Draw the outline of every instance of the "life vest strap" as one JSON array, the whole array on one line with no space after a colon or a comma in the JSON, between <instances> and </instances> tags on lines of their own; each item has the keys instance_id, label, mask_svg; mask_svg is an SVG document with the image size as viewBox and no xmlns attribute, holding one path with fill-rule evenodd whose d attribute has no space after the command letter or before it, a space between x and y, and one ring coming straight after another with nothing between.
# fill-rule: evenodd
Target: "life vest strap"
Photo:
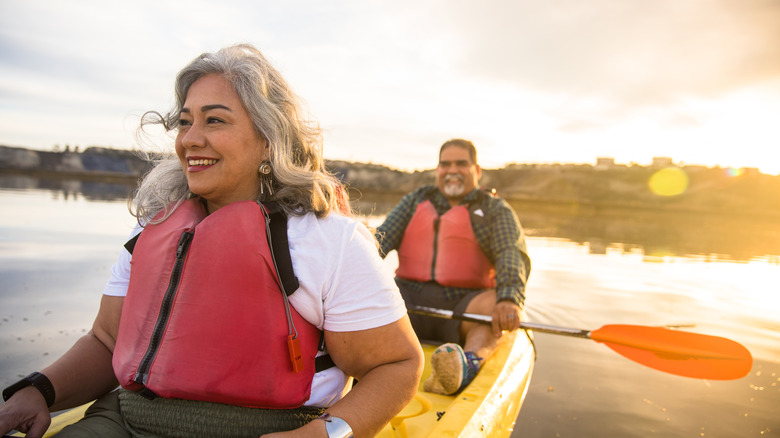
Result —
<instances>
[{"instance_id":1,"label":"life vest strap","mask_svg":"<svg viewBox=\"0 0 780 438\"><path fill-rule=\"evenodd\" d=\"M336 366L333 360L329 354L324 354L326 355L319 356L315 358L315 374L320 372Z\"/></svg>"},{"instance_id":2,"label":"life vest strap","mask_svg":"<svg viewBox=\"0 0 780 438\"><path fill-rule=\"evenodd\" d=\"M287 216L278 204L274 203L264 203L265 208L268 210L269 216L268 224L270 229L271 237L271 244L274 249L273 253L278 270L278 274L283 286L283 290L288 297L299 288L299 282L294 273L290 253L287 232Z\"/></svg>"}]
</instances>

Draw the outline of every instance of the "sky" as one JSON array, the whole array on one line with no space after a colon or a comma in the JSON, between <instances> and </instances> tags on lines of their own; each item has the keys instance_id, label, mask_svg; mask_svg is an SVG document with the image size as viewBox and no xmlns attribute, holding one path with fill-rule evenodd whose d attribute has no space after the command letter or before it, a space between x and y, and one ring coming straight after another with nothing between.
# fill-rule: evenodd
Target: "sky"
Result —
<instances>
[{"instance_id":1,"label":"sky","mask_svg":"<svg viewBox=\"0 0 780 438\"><path fill-rule=\"evenodd\" d=\"M430 0L313 0L223 1L0 0L0 144L47 150L59 145L154 149L172 147L169 137L137 138L139 116L150 109L165 112L172 106L175 73L200 53L240 42L250 42L263 52L302 98L310 115L324 129L324 158L382 164L405 171L434 168L439 146L450 137L474 140L482 168L498 168L510 163L591 163L600 157L612 157L617 163L649 165L654 157L671 157L676 164L730 167L756 167L766 174L780 174L780 0Z\"/></svg>"}]
</instances>

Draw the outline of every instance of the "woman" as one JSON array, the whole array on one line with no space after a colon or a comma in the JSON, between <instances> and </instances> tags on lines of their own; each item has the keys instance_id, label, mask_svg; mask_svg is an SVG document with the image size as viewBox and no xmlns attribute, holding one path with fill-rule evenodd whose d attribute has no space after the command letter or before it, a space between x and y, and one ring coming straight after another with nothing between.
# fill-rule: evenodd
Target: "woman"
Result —
<instances>
[{"instance_id":1,"label":"woman","mask_svg":"<svg viewBox=\"0 0 780 438\"><path fill-rule=\"evenodd\" d=\"M157 121L178 132L175 143L178 159L160 162L143 181L134 200L135 213L144 226L114 267L92 330L52 365L5 390L9 400L0 407L0 434L16 428L34 438L42 435L50 423L49 413L98 399L82 421L63 430L62 436L204 436L333 437L374 435L412 399L422 370L422 354L390 272L383 268L369 230L345 214L346 200L338 182L324 170L318 129L302 119L296 98L282 77L252 45L237 45L201 55L179 73L176 84L177 107ZM286 236L272 235L270 228L286 215ZM288 252L295 280L276 265ZM334 365L315 368L314 356L331 358ZM281 347L275 334L288 335ZM272 215L275 204L285 215ZM352 376L359 381L350 391ZM148 114L141 125L153 121ZM124 389L112 391L120 383Z\"/></svg>"}]
</instances>

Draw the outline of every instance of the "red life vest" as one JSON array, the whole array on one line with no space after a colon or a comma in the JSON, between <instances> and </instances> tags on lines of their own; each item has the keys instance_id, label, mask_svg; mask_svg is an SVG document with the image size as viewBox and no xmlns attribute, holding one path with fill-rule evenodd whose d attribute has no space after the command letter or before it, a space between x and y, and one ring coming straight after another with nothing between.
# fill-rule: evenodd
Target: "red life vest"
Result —
<instances>
[{"instance_id":1,"label":"red life vest","mask_svg":"<svg viewBox=\"0 0 780 438\"><path fill-rule=\"evenodd\" d=\"M420 282L435 281L444 286L479 289L495 287L495 268L480 247L473 230L468 207L463 205L452 207L440 217L430 199L418 204L415 212L406 229L398 250L399 266L396 272L397 277Z\"/></svg>"},{"instance_id":2,"label":"red life vest","mask_svg":"<svg viewBox=\"0 0 780 438\"><path fill-rule=\"evenodd\" d=\"M147 225L139 237L133 250L129 288L123 306L113 363L115 374L124 388L152 393L161 397L209 401L251 407L274 408L292 408L300 406L309 398L321 332L305 320L290 306L291 319L286 316L286 298L280 288L267 238L265 208L251 201L230 204L209 215L198 200L189 200L179 206L169 218L158 224ZM290 330L296 333L300 346L298 372L293 369L288 341Z\"/></svg>"}]
</instances>

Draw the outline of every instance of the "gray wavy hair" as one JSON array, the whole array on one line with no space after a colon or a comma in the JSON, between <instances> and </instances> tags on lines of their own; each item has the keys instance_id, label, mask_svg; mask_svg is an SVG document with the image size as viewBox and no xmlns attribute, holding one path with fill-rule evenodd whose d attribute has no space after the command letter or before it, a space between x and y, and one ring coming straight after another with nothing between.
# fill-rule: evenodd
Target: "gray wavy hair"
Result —
<instances>
[{"instance_id":1,"label":"gray wavy hair","mask_svg":"<svg viewBox=\"0 0 780 438\"><path fill-rule=\"evenodd\" d=\"M201 77L210 74L220 74L231 83L252 120L256 131L264 137L270 147L270 159L273 170L273 195L265 200L279 203L288 214L300 215L311 211L323 218L335 209L344 212L348 210L347 194L338 179L325 169L322 151L322 137L319 125L303 118L299 99L281 75L256 48L248 44L239 44L223 48L215 52L201 54L179 72L175 85L176 105L165 115L150 110L141 119L140 132L146 125L160 124L168 131L178 129L180 115L190 86ZM131 202L131 211L142 223L149 223L158 212L164 211L163 220L183 201L194 196L189 190L185 174L179 161L176 157L158 161L151 171L144 177Z\"/></svg>"}]
</instances>

